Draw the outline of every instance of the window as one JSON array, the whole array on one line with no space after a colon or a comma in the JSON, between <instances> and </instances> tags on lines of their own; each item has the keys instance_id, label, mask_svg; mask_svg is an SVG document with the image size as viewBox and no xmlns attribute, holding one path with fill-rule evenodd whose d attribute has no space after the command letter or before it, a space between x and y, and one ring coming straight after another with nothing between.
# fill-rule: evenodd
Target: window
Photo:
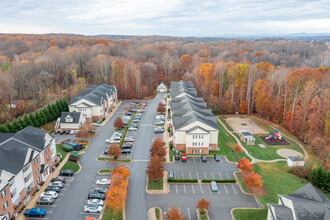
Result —
<instances>
[{"instance_id":1,"label":"window","mask_svg":"<svg viewBox=\"0 0 330 220\"><path fill-rule=\"evenodd\" d=\"M6 191L4 189L1 193L2 198L4 198L6 195Z\"/></svg>"},{"instance_id":2,"label":"window","mask_svg":"<svg viewBox=\"0 0 330 220\"><path fill-rule=\"evenodd\" d=\"M6 210L8 206L8 202L7 201L3 204L4 210Z\"/></svg>"},{"instance_id":3,"label":"window","mask_svg":"<svg viewBox=\"0 0 330 220\"><path fill-rule=\"evenodd\" d=\"M39 169L38 168L35 170L36 174L40 173L39 172Z\"/></svg>"},{"instance_id":4,"label":"window","mask_svg":"<svg viewBox=\"0 0 330 220\"><path fill-rule=\"evenodd\" d=\"M195 150L192 150L193 155L194 154L198 153L197 152L196 148Z\"/></svg>"},{"instance_id":5,"label":"window","mask_svg":"<svg viewBox=\"0 0 330 220\"><path fill-rule=\"evenodd\" d=\"M199 149L199 153L202 154L203 152L203 150L201 149Z\"/></svg>"},{"instance_id":6,"label":"window","mask_svg":"<svg viewBox=\"0 0 330 220\"><path fill-rule=\"evenodd\" d=\"M47 146L45 149L47 154L49 150Z\"/></svg>"},{"instance_id":7,"label":"window","mask_svg":"<svg viewBox=\"0 0 330 220\"><path fill-rule=\"evenodd\" d=\"M47 158L47 161L51 160L50 159L49 155Z\"/></svg>"},{"instance_id":8,"label":"window","mask_svg":"<svg viewBox=\"0 0 330 220\"><path fill-rule=\"evenodd\" d=\"M199 139L203 139L203 135L199 135Z\"/></svg>"},{"instance_id":9,"label":"window","mask_svg":"<svg viewBox=\"0 0 330 220\"><path fill-rule=\"evenodd\" d=\"M35 158L34 163L35 164L37 164L38 160L38 158Z\"/></svg>"},{"instance_id":10,"label":"window","mask_svg":"<svg viewBox=\"0 0 330 220\"><path fill-rule=\"evenodd\" d=\"M37 182L38 185L40 181L38 177Z\"/></svg>"},{"instance_id":11,"label":"window","mask_svg":"<svg viewBox=\"0 0 330 220\"><path fill-rule=\"evenodd\" d=\"M193 146L197 146L197 142L193 142L192 145Z\"/></svg>"}]
</instances>

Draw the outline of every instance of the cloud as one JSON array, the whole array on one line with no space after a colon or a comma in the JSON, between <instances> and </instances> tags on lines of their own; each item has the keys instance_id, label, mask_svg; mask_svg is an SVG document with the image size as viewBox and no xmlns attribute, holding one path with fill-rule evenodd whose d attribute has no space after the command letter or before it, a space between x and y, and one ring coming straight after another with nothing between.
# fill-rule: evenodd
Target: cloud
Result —
<instances>
[{"instance_id":1,"label":"cloud","mask_svg":"<svg viewBox=\"0 0 330 220\"><path fill-rule=\"evenodd\" d=\"M313 33L330 31L329 24L330 14L329 16L330 1L326 0L313 1L309 0L279 0L275 1L257 0L208 0L204 1L196 0L113 0L109 1L101 0L55 0L51 1L37 0L1 0L0 5L0 33L44 33L55 32L85 34L128 34L149 35L154 34L180 36L212 36L226 34L279 34L303 32Z\"/></svg>"}]
</instances>

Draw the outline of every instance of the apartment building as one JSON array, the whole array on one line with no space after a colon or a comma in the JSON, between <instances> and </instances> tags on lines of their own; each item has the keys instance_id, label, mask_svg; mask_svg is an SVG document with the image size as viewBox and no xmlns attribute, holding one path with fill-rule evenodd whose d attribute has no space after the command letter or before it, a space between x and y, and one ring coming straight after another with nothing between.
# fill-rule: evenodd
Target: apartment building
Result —
<instances>
[{"instance_id":1,"label":"apartment building","mask_svg":"<svg viewBox=\"0 0 330 220\"><path fill-rule=\"evenodd\" d=\"M38 184L46 179L50 173L54 170L57 158L55 142L55 138L49 134L37 128L29 126L16 133L0 133L0 213L0 219L5 218L9 219L13 214L16 207L23 203L27 202L30 193Z\"/></svg>"},{"instance_id":2,"label":"apartment building","mask_svg":"<svg viewBox=\"0 0 330 220\"><path fill-rule=\"evenodd\" d=\"M170 103L171 111L171 123L173 126L173 142L175 149L184 151L188 154L207 154L211 151L218 149L218 134L217 121L210 109L208 109L202 97L198 97L197 92L192 82L179 81L171 83Z\"/></svg>"},{"instance_id":3,"label":"apartment building","mask_svg":"<svg viewBox=\"0 0 330 220\"><path fill-rule=\"evenodd\" d=\"M88 88L83 92L80 93L76 96L72 97L70 102L69 109L70 112L81 112L82 116L85 118L87 123L94 121L100 121L106 117L112 108L116 105L117 99L117 91L115 86L110 85L106 84L100 85L93 85Z\"/></svg>"}]
</instances>

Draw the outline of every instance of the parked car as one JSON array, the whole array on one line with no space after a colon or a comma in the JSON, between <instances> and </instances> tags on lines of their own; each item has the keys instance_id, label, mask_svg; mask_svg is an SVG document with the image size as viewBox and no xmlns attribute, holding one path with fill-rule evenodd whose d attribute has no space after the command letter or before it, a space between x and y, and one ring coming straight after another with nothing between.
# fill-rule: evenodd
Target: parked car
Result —
<instances>
[{"instance_id":1,"label":"parked car","mask_svg":"<svg viewBox=\"0 0 330 220\"><path fill-rule=\"evenodd\" d=\"M120 143L120 138L119 140L115 140L111 138L109 139L107 139L106 142L108 144L115 143L119 144L117 143Z\"/></svg>"},{"instance_id":2,"label":"parked car","mask_svg":"<svg viewBox=\"0 0 330 220\"><path fill-rule=\"evenodd\" d=\"M139 123L140 121L140 119L133 119L132 122L135 123Z\"/></svg>"},{"instance_id":3,"label":"parked car","mask_svg":"<svg viewBox=\"0 0 330 220\"><path fill-rule=\"evenodd\" d=\"M103 178L105 179L100 179L96 181L96 184L99 185L109 185L110 183L110 179L107 179Z\"/></svg>"},{"instance_id":4,"label":"parked car","mask_svg":"<svg viewBox=\"0 0 330 220\"><path fill-rule=\"evenodd\" d=\"M73 176L74 172L73 170L67 169L69 170L64 170L60 171L60 175L63 176Z\"/></svg>"},{"instance_id":5,"label":"parked car","mask_svg":"<svg viewBox=\"0 0 330 220\"><path fill-rule=\"evenodd\" d=\"M67 130L66 129L65 134L70 134L71 130Z\"/></svg>"},{"instance_id":6,"label":"parked car","mask_svg":"<svg viewBox=\"0 0 330 220\"><path fill-rule=\"evenodd\" d=\"M95 123L92 123L93 126L100 127L100 124L93 122Z\"/></svg>"},{"instance_id":7,"label":"parked car","mask_svg":"<svg viewBox=\"0 0 330 220\"><path fill-rule=\"evenodd\" d=\"M91 199L87 201L87 204L90 205L99 205L103 206L104 205L104 201L99 199Z\"/></svg>"},{"instance_id":8,"label":"parked car","mask_svg":"<svg viewBox=\"0 0 330 220\"><path fill-rule=\"evenodd\" d=\"M134 126L129 126L128 130L130 131L134 131L138 130L138 127Z\"/></svg>"},{"instance_id":9,"label":"parked car","mask_svg":"<svg viewBox=\"0 0 330 220\"><path fill-rule=\"evenodd\" d=\"M48 186L56 186L62 188L63 187L63 183L60 181L56 181L54 182L50 182Z\"/></svg>"},{"instance_id":10,"label":"parked car","mask_svg":"<svg viewBox=\"0 0 330 220\"><path fill-rule=\"evenodd\" d=\"M105 200L105 195L103 193L93 192L88 194L88 199L98 199Z\"/></svg>"},{"instance_id":11,"label":"parked car","mask_svg":"<svg viewBox=\"0 0 330 220\"><path fill-rule=\"evenodd\" d=\"M169 173L168 179L169 178L176 178L174 176L174 172L172 171L167 172Z\"/></svg>"},{"instance_id":12,"label":"parked car","mask_svg":"<svg viewBox=\"0 0 330 220\"><path fill-rule=\"evenodd\" d=\"M71 130L70 133L70 135L73 135L77 132L75 130Z\"/></svg>"},{"instance_id":13,"label":"parked car","mask_svg":"<svg viewBox=\"0 0 330 220\"><path fill-rule=\"evenodd\" d=\"M127 125L129 121L130 120L122 120L124 125Z\"/></svg>"},{"instance_id":14,"label":"parked car","mask_svg":"<svg viewBox=\"0 0 330 220\"><path fill-rule=\"evenodd\" d=\"M108 147L105 147L104 152L104 154L108 154Z\"/></svg>"},{"instance_id":15,"label":"parked car","mask_svg":"<svg viewBox=\"0 0 330 220\"><path fill-rule=\"evenodd\" d=\"M58 133L61 135L63 135L65 132L66 131L62 130Z\"/></svg>"},{"instance_id":16,"label":"parked car","mask_svg":"<svg viewBox=\"0 0 330 220\"><path fill-rule=\"evenodd\" d=\"M211 191L216 192L218 192L218 187L215 181L211 181L210 184Z\"/></svg>"},{"instance_id":17,"label":"parked car","mask_svg":"<svg viewBox=\"0 0 330 220\"><path fill-rule=\"evenodd\" d=\"M41 193L41 197L45 197L46 196L51 197L55 199L58 197L58 193L54 191L49 191Z\"/></svg>"},{"instance_id":18,"label":"parked car","mask_svg":"<svg viewBox=\"0 0 330 220\"><path fill-rule=\"evenodd\" d=\"M220 163L220 156L218 154L214 154L214 159L215 161L219 161Z\"/></svg>"},{"instance_id":19,"label":"parked car","mask_svg":"<svg viewBox=\"0 0 330 220\"><path fill-rule=\"evenodd\" d=\"M37 200L37 204L49 205L54 203L54 198L51 196L42 196Z\"/></svg>"},{"instance_id":20,"label":"parked car","mask_svg":"<svg viewBox=\"0 0 330 220\"><path fill-rule=\"evenodd\" d=\"M59 134L61 132L57 130L56 131L55 129L54 134Z\"/></svg>"},{"instance_id":21,"label":"parked car","mask_svg":"<svg viewBox=\"0 0 330 220\"><path fill-rule=\"evenodd\" d=\"M48 186L45 190L45 192L50 191L54 191L58 193L60 192L60 187L54 186Z\"/></svg>"},{"instance_id":22,"label":"parked car","mask_svg":"<svg viewBox=\"0 0 330 220\"><path fill-rule=\"evenodd\" d=\"M163 120L164 122L165 118L163 115L162 115L156 115L156 120Z\"/></svg>"},{"instance_id":23,"label":"parked car","mask_svg":"<svg viewBox=\"0 0 330 220\"><path fill-rule=\"evenodd\" d=\"M143 117L142 116L144 115L141 113L136 113L135 116Z\"/></svg>"},{"instance_id":24,"label":"parked car","mask_svg":"<svg viewBox=\"0 0 330 220\"><path fill-rule=\"evenodd\" d=\"M133 120L136 119L140 120L141 118L141 116L134 115L136 116L133 118Z\"/></svg>"},{"instance_id":25,"label":"parked car","mask_svg":"<svg viewBox=\"0 0 330 220\"><path fill-rule=\"evenodd\" d=\"M186 154L185 153L181 153L181 160L182 162L186 162L187 160Z\"/></svg>"},{"instance_id":26,"label":"parked car","mask_svg":"<svg viewBox=\"0 0 330 220\"><path fill-rule=\"evenodd\" d=\"M60 182L65 183L65 178L61 177L55 177L57 178L53 178L52 177L51 182L62 181Z\"/></svg>"},{"instance_id":27,"label":"parked car","mask_svg":"<svg viewBox=\"0 0 330 220\"><path fill-rule=\"evenodd\" d=\"M163 121L156 121L155 125L164 125L165 122Z\"/></svg>"},{"instance_id":28,"label":"parked car","mask_svg":"<svg viewBox=\"0 0 330 220\"><path fill-rule=\"evenodd\" d=\"M163 133L164 131L164 127L156 127L154 131L154 133Z\"/></svg>"},{"instance_id":29,"label":"parked car","mask_svg":"<svg viewBox=\"0 0 330 220\"><path fill-rule=\"evenodd\" d=\"M66 141L66 144L72 147L74 147L72 148L76 151L82 150L82 146L83 148L82 144L80 144L76 142L72 141L68 141L67 143Z\"/></svg>"},{"instance_id":30,"label":"parked car","mask_svg":"<svg viewBox=\"0 0 330 220\"><path fill-rule=\"evenodd\" d=\"M95 213L100 212L98 213L102 212L103 208L102 206L96 205L88 205L84 206L84 211L86 212L90 212Z\"/></svg>"},{"instance_id":31,"label":"parked car","mask_svg":"<svg viewBox=\"0 0 330 220\"><path fill-rule=\"evenodd\" d=\"M126 111L126 115L130 115L129 116L133 115L133 112L128 111L127 113Z\"/></svg>"},{"instance_id":32,"label":"parked car","mask_svg":"<svg viewBox=\"0 0 330 220\"><path fill-rule=\"evenodd\" d=\"M94 130L88 130L87 133L90 133L93 134L97 132Z\"/></svg>"},{"instance_id":33,"label":"parked car","mask_svg":"<svg viewBox=\"0 0 330 220\"><path fill-rule=\"evenodd\" d=\"M116 131L112 134L122 137L123 133L120 131Z\"/></svg>"},{"instance_id":34,"label":"parked car","mask_svg":"<svg viewBox=\"0 0 330 220\"><path fill-rule=\"evenodd\" d=\"M180 156L177 152L177 154L175 154L175 160L180 160Z\"/></svg>"},{"instance_id":35,"label":"parked car","mask_svg":"<svg viewBox=\"0 0 330 220\"><path fill-rule=\"evenodd\" d=\"M123 149L121 152L121 154L130 154L131 153L129 149Z\"/></svg>"},{"instance_id":36,"label":"parked car","mask_svg":"<svg viewBox=\"0 0 330 220\"><path fill-rule=\"evenodd\" d=\"M124 141L127 142L134 142L135 138L134 140L134 136L129 136L125 137Z\"/></svg>"},{"instance_id":37,"label":"parked car","mask_svg":"<svg viewBox=\"0 0 330 220\"><path fill-rule=\"evenodd\" d=\"M112 139L116 141L120 140L118 141L120 141L121 137L114 134L115 135L112 135L110 139Z\"/></svg>"},{"instance_id":38,"label":"parked car","mask_svg":"<svg viewBox=\"0 0 330 220\"><path fill-rule=\"evenodd\" d=\"M126 143L122 145L121 148L122 149L131 149L133 145L130 143Z\"/></svg>"},{"instance_id":39,"label":"parked car","mask_svg":"<svg viewBox=\"0 0 330 220\"><path fill-rule=\"evenodd\" d=\"M46 215L46 211L47 210L43 209L37 207L35 207L31 209L25 209L23 215L27 217L31 216L32 217L42 217Z\"/></svg>"},{"instance_id":40,"label":"parked car","mask_svg":"<svg viewBox=\"0 0 330 220\"><path fill-rule=\"evenodd\" d=\"M207 162L207 156L205 155L201 155L201 158L202 162Z\"/></svg>"},{"instance_id":41,"label":"parked car","mask_svg":"<svg viewBox=\"0 0 330 220\"><path fill-rule=\"evenodd\" d=\"M93 191L99 193L105 194L107 190L106 188L100 187L95 187Z\"/></svg>"},{"instance_id":42,"label":"parked car","mask_svg":"<svg viewBox=\"0 0 330 220\"><path fill-rule=\"evenodd\" d=\"M101 220L99 218L93 217L85 217L85 220Z\"/></svg>"}]
</instances>

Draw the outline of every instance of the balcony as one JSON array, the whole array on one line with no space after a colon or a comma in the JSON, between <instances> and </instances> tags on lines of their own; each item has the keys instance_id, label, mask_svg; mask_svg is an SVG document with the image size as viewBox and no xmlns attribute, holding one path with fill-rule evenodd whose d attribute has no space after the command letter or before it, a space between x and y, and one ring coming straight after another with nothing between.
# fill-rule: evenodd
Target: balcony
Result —
<instances>
[{"instance_id":1,"label":"balcony","mask_svg":"<svg viewBox=\"0 0 330 220\"><path fill-rule=\"evenodd\" d=\"M27 182L25 182L25 186L27 187L31 185L32 182L33 184L33 179L31 176L30 179L29 178ZM30 187L31 190L33 187Z\"/></svg>"},{"instance_id":2,"label":"balcony","mask_svg":"<svg viewBox=\"0 0 330 220\"><path fill-rule=\"evenodd\" d=\"M28 167L24 167L23 172L23 176L24 178L28 176L32 171L32 166L31 165L27 168Z\"/></svg>"}]
</instances>

